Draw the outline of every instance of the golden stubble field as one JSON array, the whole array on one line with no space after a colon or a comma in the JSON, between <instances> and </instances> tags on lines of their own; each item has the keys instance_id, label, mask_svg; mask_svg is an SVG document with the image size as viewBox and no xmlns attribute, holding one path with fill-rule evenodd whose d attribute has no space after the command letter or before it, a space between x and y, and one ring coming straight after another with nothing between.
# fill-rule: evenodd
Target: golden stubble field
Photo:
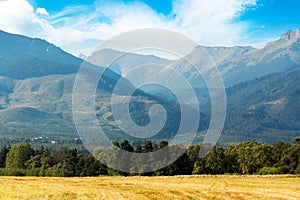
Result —
<instances>
[{"instance_id":1,"label":"golden stubble field","mask_svg":"<svg viewBox=\"0 0 300 200\"><path fill-rule=\"evenodd\" d=\"M44 178L32 177L0 177L0 199L26 199L30 200L39 199L69 199L73 200L78 199L129 199L131 200L156 199L162 200L173 199L264 199L276 200L277 199L300 199L300 176L207 176L176 176L172 177L106 177L84 178L56 178L48 177Z\"/></svg>"}]
</instances>

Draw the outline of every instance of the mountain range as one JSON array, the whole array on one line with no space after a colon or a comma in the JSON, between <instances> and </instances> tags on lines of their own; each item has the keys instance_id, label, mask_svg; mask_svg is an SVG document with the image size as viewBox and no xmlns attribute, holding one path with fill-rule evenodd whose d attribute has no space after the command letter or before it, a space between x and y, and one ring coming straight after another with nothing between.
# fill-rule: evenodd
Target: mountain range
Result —
<instances>
[{"instance_id":1,"label":"mountain range","mask_svg":"<svg viewBox=\"0 0 300 200\"><path fill-rule=\"evenodd\" d=\"M176 69L181 74L189 81L196 90L199 88L206 87L201 76L197 70L204 74L209 74L212 67L217 67L221 74L224 84L226 88L247 81L273 73L290 71L299 68L300 58L300 29L294 32L290 30L285 33L277 40L266 44L265 48L258 49L248 46L220 47L212 47L198 46L188 55L183 58L174 61L156 57L154 56L145 56L134 54L120 52L108 49L104 49L93 53L102 58L104 64L108 62L105 60L116 60L110 64L109 68L118 73L124 76L129 72L136 67L146 63L155 63L167 66L153 75L153 71L146 68L141 69L140 73L144 76L139 76L129 77L132 79L138 84L148 80L155 80L159 76L164 77L164 74L168 74L172 70ZM203 49L215 64L214 66L208 66L204 65L206 61L206 56L201 56ZM171 76L167 79L165 79L165 83L176 81L177 76ZM195 60L197 61L195 65L191 66L187 60ZM154 94L160 94L163 92L155 91ZM200 93L200 98L206 94Z\"/></svg>"},{"instance_id":2,"label":"mountain range","mask_svg":"<svg viewBox=\"0 0 300 200\"><path fill-rule=\"evenodd\" d=\"M179 122L180 112L176 102L169 102L160 98L150 95L136 88L127 80L123 78L118 74L108 69L87 63L80 59L43 40L30 38L18 35L1 32L0 36L2 44L0 48L0 134L1 138L17 137L30 138L41 136L70 137L78 137L74 123L72 113L72 97L73 87L77 72L82 63L103 73L97 88L95 109L100 123L110 138L120 140L128 137L121 130L117 128L112 116L110 104L112 92L116 83L120 83L123 88L132 88L136 91L130 103L131 114L137 124L143 125L149 123L149 117L146 113L149 108L152 104L163 104L169 114L166 125L157 137L162 137L167 138L174 133ZM122 100L125 96L117 91L114 93L121 106ZM15 52L13 46L17 47Z\"/></svg>"},{"instance_id":3,"label":"mountain range","mask_svg":"<svg viewBox=\"0 0 300 200\"><path fill-rule=\"evenodd\" d=\"M197 46L185 59L192 59L197 60L196 66L191 66L183 59L169 60L150 55L129 54L109 49L105 49L95 53L104 58L111 59L119 57L108 69L103 67L97 63L97 68L105 72L97 89L96 108L99 122L109 134L112 139L128 138L118 128L114 122L110 106L110 99L114 85L120 80L123 85L134 88L131 79L135 78L134 83L138 83L155 78L150 70L143 70L139 76L131 77L127 81L126 74L135 67L149 63L156 63L169 67L165 69L176 69L192 84L201 102L201 119L198 138L199 142L203 137L210 118L210 102L209 95L202 78L195 68L205 73L210 73L211 67L217 67L223 79L227 94L228 102L227 117L223 133L220 142L225 143L252 140L270 143L280 140L289 142L293 137L300 135L300 91L299 85L300 65L300 28L296 31L287 31L278 40L268 43L263 49L257 49L250 47L211 47ZM76 74L83 60L74 56L43 40L7 33L0 30L0 137L20 136L29 137L44 135L51 135L69 137L77 137L72 115L72 96L73 86ZM178 102L165 93L163 89L152 87L141 90L137 89L136 95L132 97L131 114L137 124L144 125L150 122L147 112L150 105L158 103L163 105L168 111L168 118L167 123L161 133L154 139L171 139L178 128L180 117ZM204 49L216 65L203 68L203 61L198 52ZM165 82L176 82L176 76L170 76ZM160 75L168 71L157 71L155 75ZM121 104L123 95L118 93ZM181 93L185 92L183 87Z\"/></svg>"}]
</instances>

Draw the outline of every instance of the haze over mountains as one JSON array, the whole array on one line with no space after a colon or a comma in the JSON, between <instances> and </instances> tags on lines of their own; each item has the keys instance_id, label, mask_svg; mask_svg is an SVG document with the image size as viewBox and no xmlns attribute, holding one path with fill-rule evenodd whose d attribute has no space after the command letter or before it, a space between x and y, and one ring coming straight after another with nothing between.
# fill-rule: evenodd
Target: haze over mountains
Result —
<instances>
[{"instance_id":1,"label":"haze over mountains","mask_svg":"<svg viewBox=\"0 0 300 200\"><path fill-rule=\"evenodd\" d=\"M94 53L110 61L116 59L109 67L116 72L124 76L132 69L142 64L149 63L156 63L169 66L169 70L176 69L188 79L192 83L198 87L201 79L200 74L185 60L197 60L195 67L203 73L209 73L211 65L204 68L202 63L204 63L206 58L200 55L203 48L215 63L215 65L221 72L225 87L229 87L256 78L273 73L289 71L299 68L300 58L300 28L295 32L289 30L285 33L277 40L266 44L265 48L258 49L248 46L244 47L240 46L230 47L212 47L198 46L188 55L183 59L172 61L152 56L144 56L136 54L124 53L113 50L104 49ZM168 73L168 70L164 69L162 70L153 76L146 70L140 73L144 75L141 81L145 79L154 79L157 74ZM165 82L172 81L171 78L175 78L177 77L172 77ZM138 80L140 77L135 76ZM105 59L102 61L106 63Z\"/></svg>"},{"instance_id":2,"label":"haze over mountains","mask_svg":"<svg viewBox=\"0 0 300 200\"><path fill-rule=\"evenodd\" d=\"M226 123L221 142L254 140L271 143L279 140L288 142L293 138L300 135L300 78L300 28L296 32L288 31L277 40L268 44L262 49L257 49L250 47L209 47L197 46L186 59L197 59L197 67L204 73L209 74L212 66L205 66L205 62L198 52L204 48L220 71L225 85L228 97L228 110ZM14 136L34 136L43 135L76 136L76 132L72 117L72 104L71 100L74 80L82 60L67 53L43 40L28 38L23 36L10 34L0 31L0 133L1 137ZM199 99L204 99L200 106L204 106L200 131L206 128L210 114L208 94L203 81L199 73L183 59L174 61L164 59L152 56L133 54L125 54L112 50L107 49L96 52L99 56L109 59L121 57L109 67L113 71L107 71L102 80L96 100L97 114L99 121L111 134L111 138L122 137L122 133L115 126L110 109L110 98L113 86L119 80L129 87L135 87L126 78L126 74L136 66L151 63L166 65L171 69L176 69L190 82L197 91ZM141 92L133 100L133 116L138 124L148 124L147 108L154 103L160 103L167 107L169 120L158 138L169 138L177 131L180 114L176 102L172 102L172 98L168 100L169 95L161 95L163 91L159 88L148 88L148 92L158 97ZM140 76L128 77L130 81L133 77L137 83L160 76L168 71L161 71L154 73L145 69ZM176 76L171 76L166 82L176 81ZM198 135L199 142L202 137L203 132Z\"/></svg>"},{"instance_id":3,"label":"haze over mountains","mask_svg":"<svg viewBox=\"0 0 300 200\"><path fill-rule=\"evenodd\" d=\"M83 61L63 51L59 48L40 39L33 39L22 36L1 32L1 42L3 42L0 48L0 120L0 135L5 137L14 136L24 137L51 136L78 137L73 120L72 113L72 96L74 81L78 70ZM98 88L95 108L100 124L103 124L103 128L112 138L119 139L123 137L120 130L117 129L112 117L110 106L110 101L112 92L116 83L120 82L123 87L135 88L131 83L124 79L119 75L108 69L102 67L90 65L99 71L103 71ZM178 124L176 103L167 103L167 102L149 95L137 89L131 101L131 107L139 107L136 110L132 109L132 115L136 122L140 124L146 123L150 120L146 114L148 107L154 103L166 104L167 110L170 112L169 119L173 123L167 121L166 125L162 132L166 137L174 132ZM123 94L115 93L122 105ZM15 52L12 47L13 47L17 47Z\"/></svg>"}]
</instances>

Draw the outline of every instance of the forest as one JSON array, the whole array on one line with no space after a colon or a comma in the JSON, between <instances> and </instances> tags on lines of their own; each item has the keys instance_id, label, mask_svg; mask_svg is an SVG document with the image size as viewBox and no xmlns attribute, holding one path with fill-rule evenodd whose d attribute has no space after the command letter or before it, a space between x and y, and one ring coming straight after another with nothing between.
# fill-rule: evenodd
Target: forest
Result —
<instances>
[{"instance_id":1,"label":"forest","mask_svg":"<svg viewBox=\"0 0 300 200\"><path fill-rule=\"evenodd\" d=\"M209 174L213 175L222 174L238 174L242 175L247 174L257 174L261 175L274 174L300 174L300 137L295 137L291 143L278 142L272 145L254 142L255 141L236 144L228 144L226 148L219 147L215 147L203 158L199 158L199 151L202 144L188 146L186 151L180 158L170 165L162 169L153 172L143 173L127 173L118 171L106 166L95 158L102 155L100 150L91 153L74 148L74 149L52 152L48 149L43 147L35 149L28 144L23 144L12 146L4 146L0 152L0 176L42 176L65 177L78 177L108 175L113 176L119 175L124 176L131 176L135 175L146 176L163 176ZM142 145L137 145L134 147L126 140L121 142L115 141L112 142L115 147L129 152L142 153L152 152L164 147L170 148L181 148L180 145L168 145L168 142L162 140L159 144L147 141Z\"/></svg>"}]
</instances>

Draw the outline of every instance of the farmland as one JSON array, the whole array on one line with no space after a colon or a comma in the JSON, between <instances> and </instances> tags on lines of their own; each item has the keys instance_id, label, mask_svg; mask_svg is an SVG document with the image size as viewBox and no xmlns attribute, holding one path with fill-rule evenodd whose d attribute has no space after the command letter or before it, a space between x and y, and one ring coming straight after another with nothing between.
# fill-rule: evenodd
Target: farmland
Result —
<instances>
[{"instance_id":1,"label":"farmland","mask_svg":"<svg viewBox=\"0 0 300 200\"><path fill-rule=\"evenodd\" d=\"M276 199L298 199L300 188L300 177L287 175L285 176L225 176L184 176L162 177L114 177L72 178L53 178L48 177L44 178L38 177L0 177L0 199L163 199L161 200L170 199Z\"/></svg>"}]
</instances>

